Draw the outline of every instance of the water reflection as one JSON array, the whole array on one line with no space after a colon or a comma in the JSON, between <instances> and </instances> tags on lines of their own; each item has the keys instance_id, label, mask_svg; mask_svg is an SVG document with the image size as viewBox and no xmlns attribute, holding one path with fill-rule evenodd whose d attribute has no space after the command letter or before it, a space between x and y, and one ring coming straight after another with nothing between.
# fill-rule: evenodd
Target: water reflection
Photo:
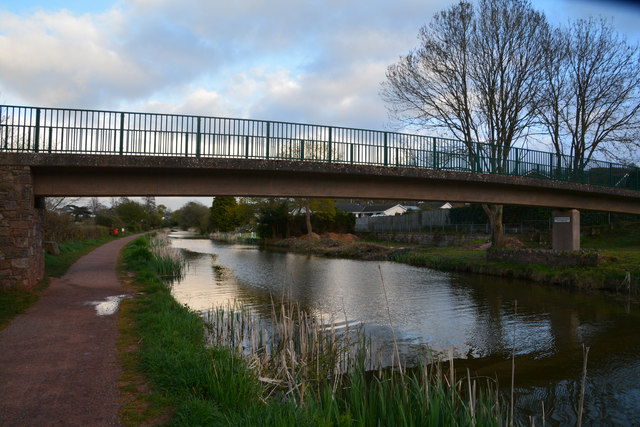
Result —
<instances>
[{"instance_id":1,"label":"water reflection","mask_svg":"<svg viewBox=\"0 0 640 427\"><path fill-rule=\"evenodd\" d=\"M403 357L413 360L432 354L445 357L452 347L457 367L464 373L468 367L477 376L497 377L505 390L510 383L512 347L515 327L517 404L522 421L530 414L540 426L543 400L550 425L575 424L579 397L583 344L590 347L587 390L584 415L585 424L612 425L640 423L640 337L636 334L640 311L637 303L609 296L577 294L556 288L480 276L454 275L399 264L330 259L263 251L251 246L217 244L210 241L173 238L172 244L189 252L190 266L185 278L173 287L175 298L197 310L205 310L237 300L259 313L270 313L271 298L279 300L283 297L299 302L306 311L328 319L332 317L340 322L347 318L350 324L362 323L367 333L386 346L386 358L390 360L392 337L384 294L386 288L392 320Z\"/></svg>"}]
</instances>

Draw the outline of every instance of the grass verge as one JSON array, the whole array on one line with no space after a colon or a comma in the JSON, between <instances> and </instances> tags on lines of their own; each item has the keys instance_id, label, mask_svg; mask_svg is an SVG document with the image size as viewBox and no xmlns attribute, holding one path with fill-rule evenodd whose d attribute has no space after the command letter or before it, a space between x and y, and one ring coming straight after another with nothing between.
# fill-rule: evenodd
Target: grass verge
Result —
<instances>
[{"instance_id":1,"label":"grass verge","mask_svg":"<svg viewBox=\"0 0 640 427\"><path fill-rule=\"evenodd\" d=\"M79 242L66 242L60 245L60 255L55 255L45 254L45 276L37 285L34 289L28 290L19 289L7 290L0 290L0 330L8 325L14 317L23 312L35 303L39 298L39 293L48 287L50 282L50 277L61 277L77 259L105 243L115 238L113 236L100 239L92 239Z\"/></svg>"},{"instance_id":2,"label":"grass verge","mask_svg":"<svg viewBox=\"0 0 640 427\"><path fill-rule=\"evenodd\" d=\"M556 267L545 265L533 265L525 266L507 262L487 260L485 251L462 247L453 248L422 248L396 252L390 255L390 260L415 266L432 268L439 270L488 275L525 280L538 283L588 291L597 290L635 294L640 293L640 249L608 249L599 251L603 260L598 266L588 267ZM630 280L626 280L628 272Z\"/></svg>"}]
</instances>

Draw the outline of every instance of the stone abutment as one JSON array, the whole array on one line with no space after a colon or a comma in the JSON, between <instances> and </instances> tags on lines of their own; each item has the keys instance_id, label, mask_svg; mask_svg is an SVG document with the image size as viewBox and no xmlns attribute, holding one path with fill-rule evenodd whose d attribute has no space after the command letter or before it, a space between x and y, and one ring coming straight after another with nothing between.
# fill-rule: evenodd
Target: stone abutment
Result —
<instances>
[{"instance_id":1,"label":"stone abutment","mask_svg":"<svg viewBox=\"0 0 640 427\"><path fill-rule=\"evenodd\" d=\"M6 290L17 289L32 289L40 279L44 277L44 198L34 196L31 168L27 166L10 166L2 165L0 169L0 289Z\"/></svg>"}]
</instances>

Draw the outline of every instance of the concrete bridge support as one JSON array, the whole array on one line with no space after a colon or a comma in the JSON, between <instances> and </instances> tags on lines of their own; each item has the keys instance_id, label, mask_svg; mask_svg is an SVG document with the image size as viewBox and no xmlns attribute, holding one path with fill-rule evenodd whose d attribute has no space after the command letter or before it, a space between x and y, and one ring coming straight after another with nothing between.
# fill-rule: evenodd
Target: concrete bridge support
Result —
<instances>
[{"instance_id":1,"label":"concrete bridge support","mask_svg":"<svg viewBox=\"0 0 640 427\"><path fill-rule=\"evenodd\" d=\"M553 211L552 240L552 246L553 250L564 251L575 251L580 250L580 212L576 209L557 209Z\"/></svg>"},{"instance_id":2,"label":"concrete bridge support","mask_svg":"<svg viewBox=\"0 0 640 427\"><path fill-rule=\"evenodd\" d=\"M34 196L31 168L27 166L6 166L0 166L0 289L8 290L17 288L32 289L44 275L44 198Z\"/></svg>"}]
</instances>

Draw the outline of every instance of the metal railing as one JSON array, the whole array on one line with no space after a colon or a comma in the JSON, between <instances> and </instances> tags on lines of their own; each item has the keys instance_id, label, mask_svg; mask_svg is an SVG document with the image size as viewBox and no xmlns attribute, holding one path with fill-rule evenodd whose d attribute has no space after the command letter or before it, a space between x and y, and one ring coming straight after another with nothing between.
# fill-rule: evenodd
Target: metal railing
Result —
<instances>
[{"instance_id":1,"label":"metal railing","mask_svg":"<svg viewBox=\"0 0 640 427\"><path fill-rule=\"evenodd\" d=\"M202 157L291 160L407 167L532 177L640 190L639 168L605 161L591 160L576 169L573 157L515 147L498 154L495 145L419 135L383 131L259 120L181 115L36 107L0 105L0 152L25 152Z\"/></svg>"}]
</instances>

